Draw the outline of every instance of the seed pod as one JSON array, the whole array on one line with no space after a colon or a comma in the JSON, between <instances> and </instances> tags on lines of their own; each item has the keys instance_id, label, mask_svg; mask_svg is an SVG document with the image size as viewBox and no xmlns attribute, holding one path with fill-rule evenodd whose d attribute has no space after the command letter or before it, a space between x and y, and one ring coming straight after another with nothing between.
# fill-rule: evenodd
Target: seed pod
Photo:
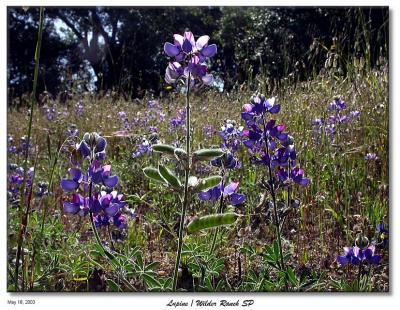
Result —
<instances>
[{"instance_id":1,"label":"seed pod","mask_svg":"<svg viewBox=\"0 0 400 310\"><path fill-rule=\"evenodd\" d=\"M219 149L201 149L193 153L193 160L205 161L209 161L220 157L225 153L222 149L218 148Z\"/></svg>"},{"instance_id":2,"label":"seed pod","mask_svg":"<svg viewBox=\"0 0 400 310\"><path fill-rule=\"evenodd\" d=\"M217 185L222 182L222 177L220 176L211 176L209 177L208 177L199 181L197 185L194 189L195 192L205 191Z\"/></svg>"},{"instance_id":3,"label":"seed pod","mask_svg":"<svg viewBox=\"0 0 400 310\"><path fill-rule=\"evenodd\" d=\"M174 156L174 153L176 148L174 146L165 144L156 144L152 146L153 151L161 153L172 156Z\"/></svg>"},{"instance_id":4,"label":"seed pod","mask_svg":"<svg viewBox=\"0 0 400 310\"><path fill-rule=\"evenodd\" d=\"M196 218L189 223L187 227L187 233L190 234L200 231L200 230L212 228L224 225L229 225L235 223L239 215L235 213L224 213L222 214L214 214Z\"/></svg>"},{"instance_id":5,"label":"seed pod","mask_svg":"<svg viewBox=\"0 0 400 310\"><path fill-rule=\"evenodd\" d=\"M161 175L160 174L158 169L151 167L147 167L143 169L143 171L146 176L147 177L153 180L158 182L165 183L165 181Z\"/></svg>"},{"instance_id":6,"label":"seed pod","mask_svg":"<svg viewBox=\"0 0 400 310\"><path fill-rule=\"evenodd\" d=\"M162 165L159 165L158 172L159 170L159 173L165 181L173 187L178 188L182 187L181 186L181 183L179 179L175 176L175 174L166 167Z\"/></svg>"},{"instance_id":7,"label":"seed pod","mask_svg":"<svg viewBox=\"0 0 400 310\"><path fill-rule=\"evenodd\" d=\"M369 243L369 239L365 236L361 235L363 234L358 234L358 235L355 242L356 246L358 246L360 248L364 248L368 247Z\"/></svg>"}]
</instances>

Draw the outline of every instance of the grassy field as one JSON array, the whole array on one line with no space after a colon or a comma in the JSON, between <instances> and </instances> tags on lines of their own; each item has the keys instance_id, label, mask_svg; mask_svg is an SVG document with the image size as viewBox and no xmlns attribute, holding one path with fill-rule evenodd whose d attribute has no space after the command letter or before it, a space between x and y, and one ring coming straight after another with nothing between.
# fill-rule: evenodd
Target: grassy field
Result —
<instances>
[{"instance_id":1,"label":"grassy field","mask_svg":"<svg viewBox=\"0 0 400 310\"><path fill-rule=\"evenodd\" d=\"M210 251L215 229L185 236L178 285L181 290L194 291L368 291L387 292L389 288L389 251L386 231L377 232L377 226L383 222L388 230L389 169L388 165L389 113L388 70L383 66L376 70L362 70L343 77L324 72L307 82L280 86L271 94L281 106L280 113L272 116L294 137L298 162L310 180L309 186L293 186L289 195L298 202L298 206L283 210L287 215L281 226L282 249L285 254L287 276L282 276L280 268L275 268L277 258L275 229L271 215L260 211L264 198L260 182L267 173L266 167L252 164L247 148L241 144L236 155L241 164L239 168L231 171L225 177L240 184L239 192L246 195L246 201L234 208L239 217L235 224L218 228L215 250ZM142 169L162 162L183 180L184 172L174 162L147 150L147 142L157 141L185 147L185 132L182 117L185 107L184 95L171 92L159 97L126 102L109 96L75 95L64 104L51 100L34 109L32 136L28 167L35 167L32 193L24 198L28 204L26 232L21 251L19 289L39 291L166 291L171 290L177 243L181 203L176 193L146 178ZM123 193L131 216L127 216L127 228L121 230L110 226L99 229L100 240L112 255L107 256L94 237L89 218L64 213L63 203L69 196L60 188L60 181L68 176L70 152L86 132L98 132L108 140L105 163L112 164L112 173L119 177L118 192ZM222 144L219 133L226 120L234 120L237 127L244 124L241 115L243 105L249 101L253 91L245 89L227 94L204 90L191 94L192 118L192 150ZM20 224L25 209L20 209L20 188L9 180L18 173L10 165L22 166L24 156L18 150L21 138L27 134L29 109L22 107L8 111L9 154L8 255L8 283L10 292L15 290L15 270ZM360 233L376 244L376 251L382 258L377 266L339 266L336 256L343 255L343 247L352 246ZM348 104L342 115L354 112L354 117L337 125L335 134L329 134L326 124L331 114L327 109L336 95ZM187 220L217 212L218 202L203 202L194 194L188 207ZM219 169L206 164L197 166L197 177L220 173ZM281 204L288 199L287 190L277 191L277 199ZM42 183L50 187L42 196L39 192ZM77 128L76 138L67 136ZM320 127L317 118L325 120Z\"/></svg>"}]
</instances>

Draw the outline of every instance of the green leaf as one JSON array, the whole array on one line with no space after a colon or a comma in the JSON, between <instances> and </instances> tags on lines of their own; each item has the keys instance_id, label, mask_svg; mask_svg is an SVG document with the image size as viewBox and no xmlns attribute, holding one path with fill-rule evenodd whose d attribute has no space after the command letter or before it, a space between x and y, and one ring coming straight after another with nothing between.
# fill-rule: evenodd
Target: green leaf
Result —
<instances>
[{"instance_id":1,"label":"green leaf","mask_svg":"<svg viewBox=\"0 0 400 310\"><path fill-rule=\"evenodd\" d=\"M193 153L193 160L196 161L209 161L217 158L222 156L225 152L221 149L219 148L215 148L217 149L202 149L198 150Z\"/></svg>"},{"instance_id":2,"label":"green leaf","mask_svg":"<svg viewBox=\"0 0 400 310\"><path fill-rule=\"evenodd\" d=\"M165 181L164 179L160 174L158 169L151 167L147 167L143 169L143 171L146 176L147 177L157 182L165 183Z\"/></svg>"},{"instance_id":3,"label":"green leaf","mask_svg":"<svg viewBox=\"0 0 400 310\"><path fill-rule=\"evenodd\" d=\"M152 150L156 152L161 153L168 155L174 156L175 150L176 149L174 146L166 144L156 144L152 146Z\"/></svg>"},{"instance_id":4,"label":"green leaf","mask_svg":"<svg viewBox=\"0 0 400 310\"><path fill-rule=\"evenodd\" d=\"M145 271L150 271L155 269L161 264L158 262L153 262L151 263L145 267Z\"/></svg>"},{"instance_id":5,"label":"green leaf","mask_svg":"<svg viewBox=\"0 0 400 310\"><path fill-rule=\"evenodd\" d=\"M222 177L220 176L213 176L203 179L202 178L194 189L194 191L198 192L202 191L206 191L211 188L221 183L222 179Z\"/></svg>"},{"instance_id":6,"label":"green leaf","mask_svg":"<svg viewBox=\"0 0 400 310\"><path fill-rule=\"evenodd\" d=\"M174 173L166 167L162 165L159 165L158 169L159 173L165 181L173 187L177 188L181 188L181 184L180 180L176 177Z\"/></svg>"},{"instance_id":7,"label":"green leaf","mask_svg":"<svg viewBox=\"0 0 400 310\"><path fill-rule=\"evenodd\" d=\"M235 223L239 215L234 213L225 213L223 214L214 214L196 218L189 223L187 227L187 230L188 234L194 233L204 229L207 229L225 225L229 225Z\"/></svg>"},{"instance_id":8,"label":"green leaf","mask_svg":"<svg viewBox=\"0 0 400 310\"><path fill-rule=\"evenodd\" d=\"M298 287L299 283L294 272L293 268L289 267L288 266L287 273L288 279L291 284L295 287Z\"/></svg>"},{"instance_id":9,"label":"green leaf","mask_svg":"<svg viewBox=\"0 0 400 310\"><path fill-rule=\"evenodd\" d=\"M142 275L143 279L147 285L151 288L160 288L161 286L160 282L153 277L154 276L147 274L149 273L143 273Z\"/></svg>"},{"instance_id":10,"label":"green leaf","mask_svg":"<svg viewBox=\"0 0 400 310\"><path fill-rule=\"evenodd\" d=\"M119 285L112 280L111 279L107 279L107 284L111 291L114 292L122 292L122 290Z\"/></svg>"}]
</instances>

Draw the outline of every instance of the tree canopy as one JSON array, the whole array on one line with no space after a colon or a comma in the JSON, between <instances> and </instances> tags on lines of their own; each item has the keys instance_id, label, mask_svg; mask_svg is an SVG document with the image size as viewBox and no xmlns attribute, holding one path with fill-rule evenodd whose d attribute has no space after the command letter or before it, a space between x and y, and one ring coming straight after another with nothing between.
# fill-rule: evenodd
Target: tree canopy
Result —
<instances>
[{"instance_id":1,"label":"tree canopy","mask_svg":"<svg viewBox=\"0 0 400 310\"><path fill-rule=\"evenodd\" d=\"M197 35L209 34L212 42L218 44L218 51L211 68L224 82L225 89L229 90L250 80L258 74L268 78L281 79L295 73L303 80L312 72L318 72L324 65L328 53L332 50L340 54L340 62L344 63L362 55L369 66L374 66L379 57L388 57L388 45L389 13L387 7L338 8L294 7L271 8L265 7L81 7L47 7L45 11L45 22L40 63L39 92L46 90L54 94L74 89L76 91L113 90L126 98L142 96L144 90L149 90L157 94L163 89L165 68L168 61L163 52L163 42L172 41L173 33L181 33L188 29ZM31 91L39 8L8 7L8 71L9 93L12 97Z\"/></svg>"}]
</instances>

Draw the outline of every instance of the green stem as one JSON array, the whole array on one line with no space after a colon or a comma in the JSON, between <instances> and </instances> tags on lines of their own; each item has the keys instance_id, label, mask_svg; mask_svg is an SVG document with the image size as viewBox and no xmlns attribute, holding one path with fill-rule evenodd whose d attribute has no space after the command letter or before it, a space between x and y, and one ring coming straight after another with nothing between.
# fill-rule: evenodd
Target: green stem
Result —
<instances>
[{"instance_id":1,"label":"green stem","mask_svg":"<svg viewBox=\"0 0 400 310\"><path fill-rule=\"evenodd\" d=\"M181 257L182 248L183 244L184 226L184 222L189 198L188 187L188 183L190 171L190 165L191 167L190 160L190 103L189 99L190 91L190 83L191 77L190 72L187 79L186 102L186 150L189 161L188 165L185 168L185 177L184 192L184 196L182 204L180 221L179 232L178 246L175 265L173 279L173 286L172 290L175 292L177 288L178 274Z\"/></svg>"},{"instance_id":2,"label":"green stem","mask_svg":"<svg viewBox=\"0 0 400 310\"><path fill-rule=\"evenodd\" d=\"M278 216L277 212L277 208L275 190L274 182L273 181L272 170L270 162L268 164L269 181L270 191L272 199L273 205L274 222L276 229L276 235L278 243L279 250L280 256L281 267L285 273L285 286L287 292L288 290L286 267L284 261L282 246L281 237L281 233ZM266 149L266 153L269 155L268 137L267 136L266 131L266 127L265 123L264 114L262 114L263 128L263 135Z\"/></svg>"},{"instance_id":3,"label":"green stem","mask_svg":"<svg viewBox=\"0 0 400 310\"><path fill-rule=\"evenodd\" d=\"M219 204L218 213L222 213L223 209L224 196L223 193L224 185L224 181L225 171L223 163L222 164L222 169L221 174L222 178L221 185L221 190L222 188ZM210 253L211 255L214 250L219 229L218 227L214 229L214 232L212 244L210 251Z\"/></svg>"},{"instance_id":4,"label":"green stem","mask_svg":"<svg viewBox=\"0 0 400 310\"><path fill-rule=\"evenodd\" d=\"M19 208L19 213L21 220L20 230L25 229L23 223L22 224L23 218L23 209L25 202L25 192L27 175L27 171L29 151L29 146L31 138L34 109L34 104L36 100L36 91L38 78L39 68L39 63L41 47L42 36L43 30L44 12L44 8L40 7L39 25L38 32L38 38L36 46L35 55L35 64L33 84L32 94L31 99L30 114L26 144L25 152L25 156L23 164L24 173L23 177L23 181L21 189L21 202ZM18 291L18 282L19 264L20 246L18 246L17 253L17 258L15 268L15 291ZM20 242L22 248L23 239L21 243Z\"/></svg>"},{"instance_id":5,"label":"green stem","mask_svg":"<svg viewBox=\"0 0 400 310\"><path fill-rule=\"evenodd\" d=\"M362 266L362 262L360 262L358 270L357 280L357 284L358 288L357 289L359 293L360 291L360 286L361 276Z\"/></svg>"}]
</instances>

